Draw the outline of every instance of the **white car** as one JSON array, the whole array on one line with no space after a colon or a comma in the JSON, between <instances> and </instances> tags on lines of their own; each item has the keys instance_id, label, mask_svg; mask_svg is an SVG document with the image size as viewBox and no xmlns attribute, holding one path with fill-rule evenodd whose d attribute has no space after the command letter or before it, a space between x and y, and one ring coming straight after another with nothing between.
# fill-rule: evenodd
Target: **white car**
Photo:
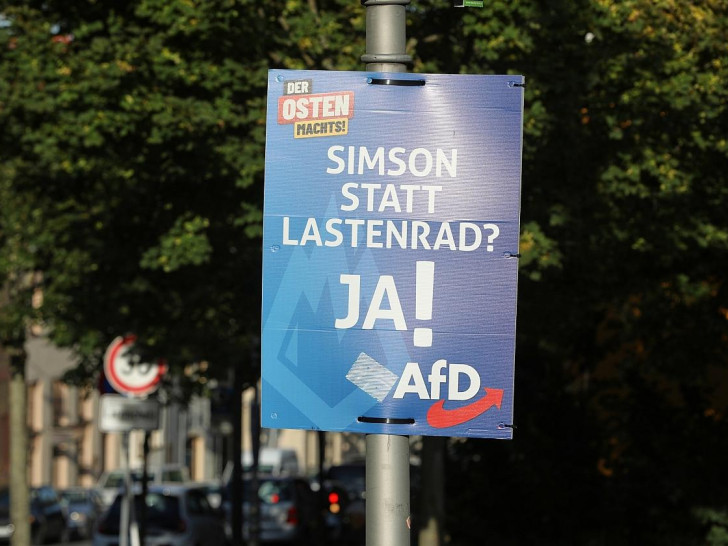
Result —
<instances>
[{"instance_id":1,"label":"white car","mask_svg":"<svg viewBox=\"0 0 728 546\"><path fill-rule=\"evenodd\" d=\"M134 497L134 509L140 528L145 528L144 546L223 546L226 542L225 521L223 512L212 508L208 502L206 488L193 485L167 485L150 485L145 498L138 492ZM121 531L120 517L123 496L118 494L110 508L100 520L95 530L92 542L93 546L119 546ZM145 525L141 525L141 513L145 513ZM130 538L128 544L132 543Z\"/></svg>"},{"instance_id":2,"label":"white car","mask_svg":"<svg viewBox=\"0 0 728 546\"><path fill-rule=\"evenodd\" d=\"M186 467L174 464L170 464L148 469L148 483L153 484L183 484L189 482L189 473ZM116 469L104 473L99 479L97 483L96 488L101 496L103 504L107 507L113 502L116 496L124 485L125 473L125 469ZM136 468L130 470L132 483L141 485L143 472L142 469Z\"/></svg>"}]
</instances>

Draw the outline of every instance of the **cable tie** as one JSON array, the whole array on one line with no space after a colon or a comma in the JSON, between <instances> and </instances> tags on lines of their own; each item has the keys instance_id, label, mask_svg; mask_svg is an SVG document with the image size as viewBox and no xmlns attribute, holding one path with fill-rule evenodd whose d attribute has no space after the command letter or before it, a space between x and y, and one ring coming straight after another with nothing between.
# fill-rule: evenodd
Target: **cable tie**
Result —
<instances>
[{"instance_id":1,"label":"cable tie","mask_svg":"<svg viewBox=\"0 0 728 546\"><path fill-rule=\"evenodd\" d=\"M401 79L379 78L370 78L367 83L374 85L384 85L407 86L424 86L427 82L423 79Z\"/></svg>"},{"instance_id":2,"label":"cable tie","mask_svg":"<svg viewBox=\"0 0 728 546\"><path fill-rule=\"evenodd\" d=\"M367 423L395 425L411 425L415 423L415 418L387 418L359 416L357 420L362 423Z\"/></svg>"}]
</instances>

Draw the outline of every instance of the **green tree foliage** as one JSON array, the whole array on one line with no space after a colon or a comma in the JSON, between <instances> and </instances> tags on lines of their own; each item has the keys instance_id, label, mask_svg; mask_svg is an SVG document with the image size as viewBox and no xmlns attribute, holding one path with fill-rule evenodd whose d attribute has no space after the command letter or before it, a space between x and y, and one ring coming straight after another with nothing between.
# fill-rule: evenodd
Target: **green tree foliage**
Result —
<instances>
[{"instance_id":1,"label":"green tree foliage","mask_svg":"<svg viewBox=\"0 0 728 546\"><path fill-rule=\"evenodd\" d=\"M467 441L451 445L449 529L455 544L717 544L725 532L728 437L728 299L724 270L728 262L727 155L728 5L722 0L552 0L486 1L483 9L453 9L446 0L413 0L408 9L408 46L417 72L518 73L527 76L517 362L516 439L509 443ZM21 336L28 317L45 321L57 343L75 346L86 360L83 376L98 368L100 350L117 334L135 331L148 349L180 366L200 358L222 367L246 360L252 332L257 332L266 72L267 68L363 69L365 10L356 0L138 0L122 2L8 0L0 24L0 276L19 290L1 314L2 342ZM30 307L31 295L42 286L42 306Z\"/></svg>"},{"instance_id":2,"label":"green tree foliage","mask_svg":"<svg viewBox=\"0 0 728 546\"><path fill-rule=\"evenodd\" d=\"M18 297L19 312L5 315L20 332L31 314L44 321L56 343L76 347L84 361L78 378L88 377L98 366L99 352L116 334L135 331L147 352L164 355L173 365L203 359L220 364L246 360L258 320L259 274L267 67L328 68L357 66L352 26L357 26L363 43L364 10L347 2L296 1L264 3L248 0L203 2L146 0L101 5L87 2L6 2L0 32L0 105L2 176L10 192L33 216L15 236L23 249L33 249L23 268L42 273L43 306L31 310L28 297Z\"/></svg>"},{"instance_id":3,"label":"green tree foliage","mask_svg":"<svg viewBox=\"0 0 728 546\"><path fill-rule=\"evenodd\" d=\"M264 43L248 38L263 31L266 19L256 15L253 2L159 2L149 1L104 7L82 2L21 3L4 11L11 24L5 29L2 53L3 170L19 200L30 205L45 238L35 244L30 269L43 272L43 303L40 313L57 343L76 346L92 368L98 365L98 352L115 335L135 331L150 349L176 364L204 358L228 364L241 360L257 297L257 244L252 237L258 230L264 132L262 95L265 81Z\"/></svg>"},{"instance_id":4,"label":"green tree foliage","mask_svg":"<svg viewBox=\"0 0 728 546\"><path fill-rule=\"evenodd\" d=\"M181 365L200 359L229 363L247 359L258 312L265 98L267 68L272 65L295 68L356 67L351 25L364 26L364 10L339 1L320 6L314 1L261 3L250 0L225 0L206 2L148 0L110 4L63 2L7 2L0 32L0 105L2 176L12 194L34 218L20 224L28 232L15 234L24 249L33 248L24 270L42 272L43 306L35 311L57 343L77 347L85 363L78 376L84 378L98 366L99 351L116 334L135 331L146 350ZM29 298L23 297L14 323L30 315Z\"/></svg>"},{"instance_id":5,"label":"green tree foliage","mask_svg":"<svg viewBox=\"0 0 728 546\"><path fill-rule=\"evenodd\" d=\"M728 397L728 293L723 272L728 261L725 174L728 170L726 88L721 83L728 74L728 7L724 2L642 1L603 1L489 3L484 10L464 14L462 35L448 35L463 52L455 64L468 72L522 72L527 79L524 155L522 261L518 319L516 440L509 446L458 444L454 450L466 472L455 471L451 484L461 495L456 503L457 520L472 505L489 511L487 533L506 544L704 544L712 520L694 517L693 508L711 506L724 515L728 499L724 490ZM478 543L478 529L452 525L453 534L465 543ZM713 523L711 537L722 531Z\"/></svg>"}]
</instances>

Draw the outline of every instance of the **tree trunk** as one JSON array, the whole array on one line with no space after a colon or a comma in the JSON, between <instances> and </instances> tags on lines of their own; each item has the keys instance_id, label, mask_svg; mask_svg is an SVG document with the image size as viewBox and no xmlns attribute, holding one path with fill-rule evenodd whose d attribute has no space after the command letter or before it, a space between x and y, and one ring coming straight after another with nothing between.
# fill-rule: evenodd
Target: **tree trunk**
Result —
<instances>
[{"instance_id":1,"label":"tree trunk","mask_svg":"<svg viewBox=\"0 0 728 546\"><path fill-rule=\"evenodd\" d=\"M28 436L26 411L25 354L23 350L15 350L10 354L11 364L11 379L9 392L10 414L10 494L11 501L10 512L11 520L15 527L11 542L13 546L28 546L30 542L30 527L28 471Z\"/></svg>"}]
</instances>

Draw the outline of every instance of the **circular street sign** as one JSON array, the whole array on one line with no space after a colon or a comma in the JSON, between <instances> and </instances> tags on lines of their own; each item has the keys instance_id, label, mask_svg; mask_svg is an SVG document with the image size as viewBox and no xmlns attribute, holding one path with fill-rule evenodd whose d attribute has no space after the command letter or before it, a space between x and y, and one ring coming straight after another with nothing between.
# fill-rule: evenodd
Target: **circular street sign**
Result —
<instances>
[{"instance_id":1,"label":"circular street sign","mask_svg":"<svg viewBox=\"0 0 728 546\"><path fill-rule=\"evenodd\" d=\"M113 340L107 349L104 358L104 373L111 386L119 393L135 397L143 397L155 391L158 387L162 376L166 370L166 363L161 359L155 364L143 363L139 361L139 357L130 350L134 344L137 336L129 335L124 337L120 336Z\"/></svg>"}]
</instances>

